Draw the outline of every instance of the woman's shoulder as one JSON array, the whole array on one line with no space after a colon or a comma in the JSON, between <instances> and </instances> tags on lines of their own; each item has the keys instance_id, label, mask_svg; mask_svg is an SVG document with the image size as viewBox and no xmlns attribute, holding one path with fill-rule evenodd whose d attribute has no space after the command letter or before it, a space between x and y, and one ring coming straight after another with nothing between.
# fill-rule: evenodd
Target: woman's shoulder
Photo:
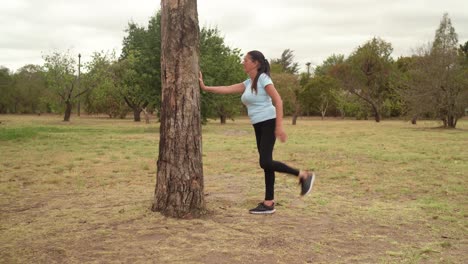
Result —
<instances>
[{"instance_id":1,"label":"woman's shoulder","mask_svg":"<svg viewBox=\"0 0 468 264\"><path fill-rule=\"evenodd\" d=\"M259 77L259 81L265 86L269 84L272 84L273 82L271 78L268 74L264 73L262 73Z\"/></svg>"},{"instance_id":2,"label":"woman's shoulder","mask_svg":"<svg viewBox=\"0 0 468 264\"><path fill-rule=\"evenodd\" d=\"M261 73L259 77L260 78L267 78L271 79L271 77L266 73Z\"/></svg>"}]
</instances>

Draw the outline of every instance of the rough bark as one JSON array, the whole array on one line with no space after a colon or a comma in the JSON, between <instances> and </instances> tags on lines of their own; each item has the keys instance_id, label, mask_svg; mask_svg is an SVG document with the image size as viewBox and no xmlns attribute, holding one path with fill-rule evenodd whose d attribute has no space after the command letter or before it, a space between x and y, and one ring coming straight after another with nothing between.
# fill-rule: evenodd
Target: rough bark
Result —
<instances>
[{"instance_id":1,"label":"rough bark","mask_svg":"<svg viewBox=\"0 0 468 264\"><path fill-rule=\"evenodd\" d=\"M292 125L296 125L297 123L297 121L298 115L294 114L292 118Z\"/></svg>"},{"instance_id":2,"label":"rough bark","mask_svg":"<svg viewBox=\"0 0 468 264\"><path fill-rule=\"evenodd\" d=\"M66 103L66 107L64 116L64 120L62 121L68 122L70 120L72 108L72 103L69 101L64 102Z\"/></svg>"},{"instance_id":3,"label":"rough bark","mask_svg":"<svg viewBox=\"0 0 468 264\"><path fill-rule=\"evenodd\" d=\"M141 120L141 112L143 108L146 108L149 103L147 102L135 102L135 101L124 96L124 99L127 105L133 110L134 116L134 121L136 122L140 122Z\"/></svg>"},{"instance_id":4,"label":"rough bark","mask_svg":"<svg viewBox=\"0 0 468 264\"><path fill-rule=\"evenodd\" d=\"M133 110L134 118L134 122L139 122L141 121L141 117L140 112L141 114L141 109L138 107L134 107Z\"/></svg>"},{"instance_id":5,"label":"rough bark","mask_svg":"<svg viewBox=\"0 0 468 264\"><path fill-rule=\"evenodd\" d=\"M298 102L296 102L296 106L295 110L293 114L292 121L292 125L296 125L298 117L299 117L301 110L301 108Z\"/></svg>"},{"instance_id":6,"label":"rough bark","mask_svg":"<svg viewBox=\"0 0 468 264\"><path fill-rule=\"evenodd\" d=\"M374 117L376 122L380 122L381 120L381 116L380 112L378 108L375 104L371 104L372 108L374 112Z\"/></svg>"},{"instance_id":7,"label":"rough bark","mask_svg":"<svg viewBox=\"0 0 468 264\"><path fill-rule=\"evenodd\" d=\"M200 96L198 80L199 64L199 35L197 5L197 0L161 0L161 9L162 50L161 59L162 95L159 154L157 165L157 177L154 201L152 211L158 211L167 216L183 218L197 217L203 214L205 210L202 156L200 101Z\"/></svg>"},{"instance_id":8,"label":"rough bark","mask_svg":"<svg viewBox=\"0 0 468 264\"><path fill-rule=\"evenodd\" d=\"M227 119L226 115L221 115L219 116L220 118L220 123L222 124L226 124Z\"/></svg>"}]
</instances>

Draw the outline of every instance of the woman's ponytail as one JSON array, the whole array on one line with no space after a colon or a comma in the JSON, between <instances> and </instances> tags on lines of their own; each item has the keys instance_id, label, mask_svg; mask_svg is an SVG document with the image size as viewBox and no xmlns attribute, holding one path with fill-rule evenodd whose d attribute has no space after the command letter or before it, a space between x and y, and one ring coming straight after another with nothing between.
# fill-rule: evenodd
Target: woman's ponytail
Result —
<instances>
[{"instance_id":1,"label":"woman's ponytail","mask_svg":"<svg viewBox=\"0 0 468 264\"><path fill-rule=\"evenodd\" d=\"M261 74L264 73L270 76L270 65L269 63L264 56L260 51L255 50L248 52L248 54L255 63L255 61L259 62L259 67L257 70L257 74L251 86L252 91L254 91L256 95L257 93L257 86L258 80Z\"/></svg>"}]
</instances>

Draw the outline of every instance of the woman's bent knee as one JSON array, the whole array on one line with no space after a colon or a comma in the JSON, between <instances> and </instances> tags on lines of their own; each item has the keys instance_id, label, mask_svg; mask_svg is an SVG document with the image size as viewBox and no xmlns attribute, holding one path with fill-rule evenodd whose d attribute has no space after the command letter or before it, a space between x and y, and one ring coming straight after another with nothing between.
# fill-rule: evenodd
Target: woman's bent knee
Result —
<instances>
[{"instance_id":1,"label":"woman's bent knee","mask_svg":"<svg viewBox=\"0 0 468 264\"><path fill-rule=\"evenodd\" d=\"M260 167L265 170L269 171L273 170L273 161L271 160L260 160Z\"/></svg>"}]
</instances>

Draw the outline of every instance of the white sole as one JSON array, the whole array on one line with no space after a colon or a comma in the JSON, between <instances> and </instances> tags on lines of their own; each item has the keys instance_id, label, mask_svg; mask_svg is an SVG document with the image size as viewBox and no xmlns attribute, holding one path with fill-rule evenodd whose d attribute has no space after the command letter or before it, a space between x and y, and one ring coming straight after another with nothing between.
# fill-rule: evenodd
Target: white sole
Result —
<instances>
[{"instance_id":1,"label":"white sole","mask_svg":"<svg viewBox=\"0 0 468 264\"><path fill-rule=\"evenodd\" d=\"M250 214L272 214L277 210L275 209L274 209L270 211L259 212L255 212L249 211Z\"/></svg>"},{"instance_id":2,"label":"white sole","mask_svg":"<svg viewBox=\"0 0 468 264\"><path fill-rule=\"evenodd\" d=\"M303 196L304 196L310 193L312 189L315 179L316 176L314 172L312 174L312 178L311 183L308 190Z\"/></svg>"}]
</instances>

